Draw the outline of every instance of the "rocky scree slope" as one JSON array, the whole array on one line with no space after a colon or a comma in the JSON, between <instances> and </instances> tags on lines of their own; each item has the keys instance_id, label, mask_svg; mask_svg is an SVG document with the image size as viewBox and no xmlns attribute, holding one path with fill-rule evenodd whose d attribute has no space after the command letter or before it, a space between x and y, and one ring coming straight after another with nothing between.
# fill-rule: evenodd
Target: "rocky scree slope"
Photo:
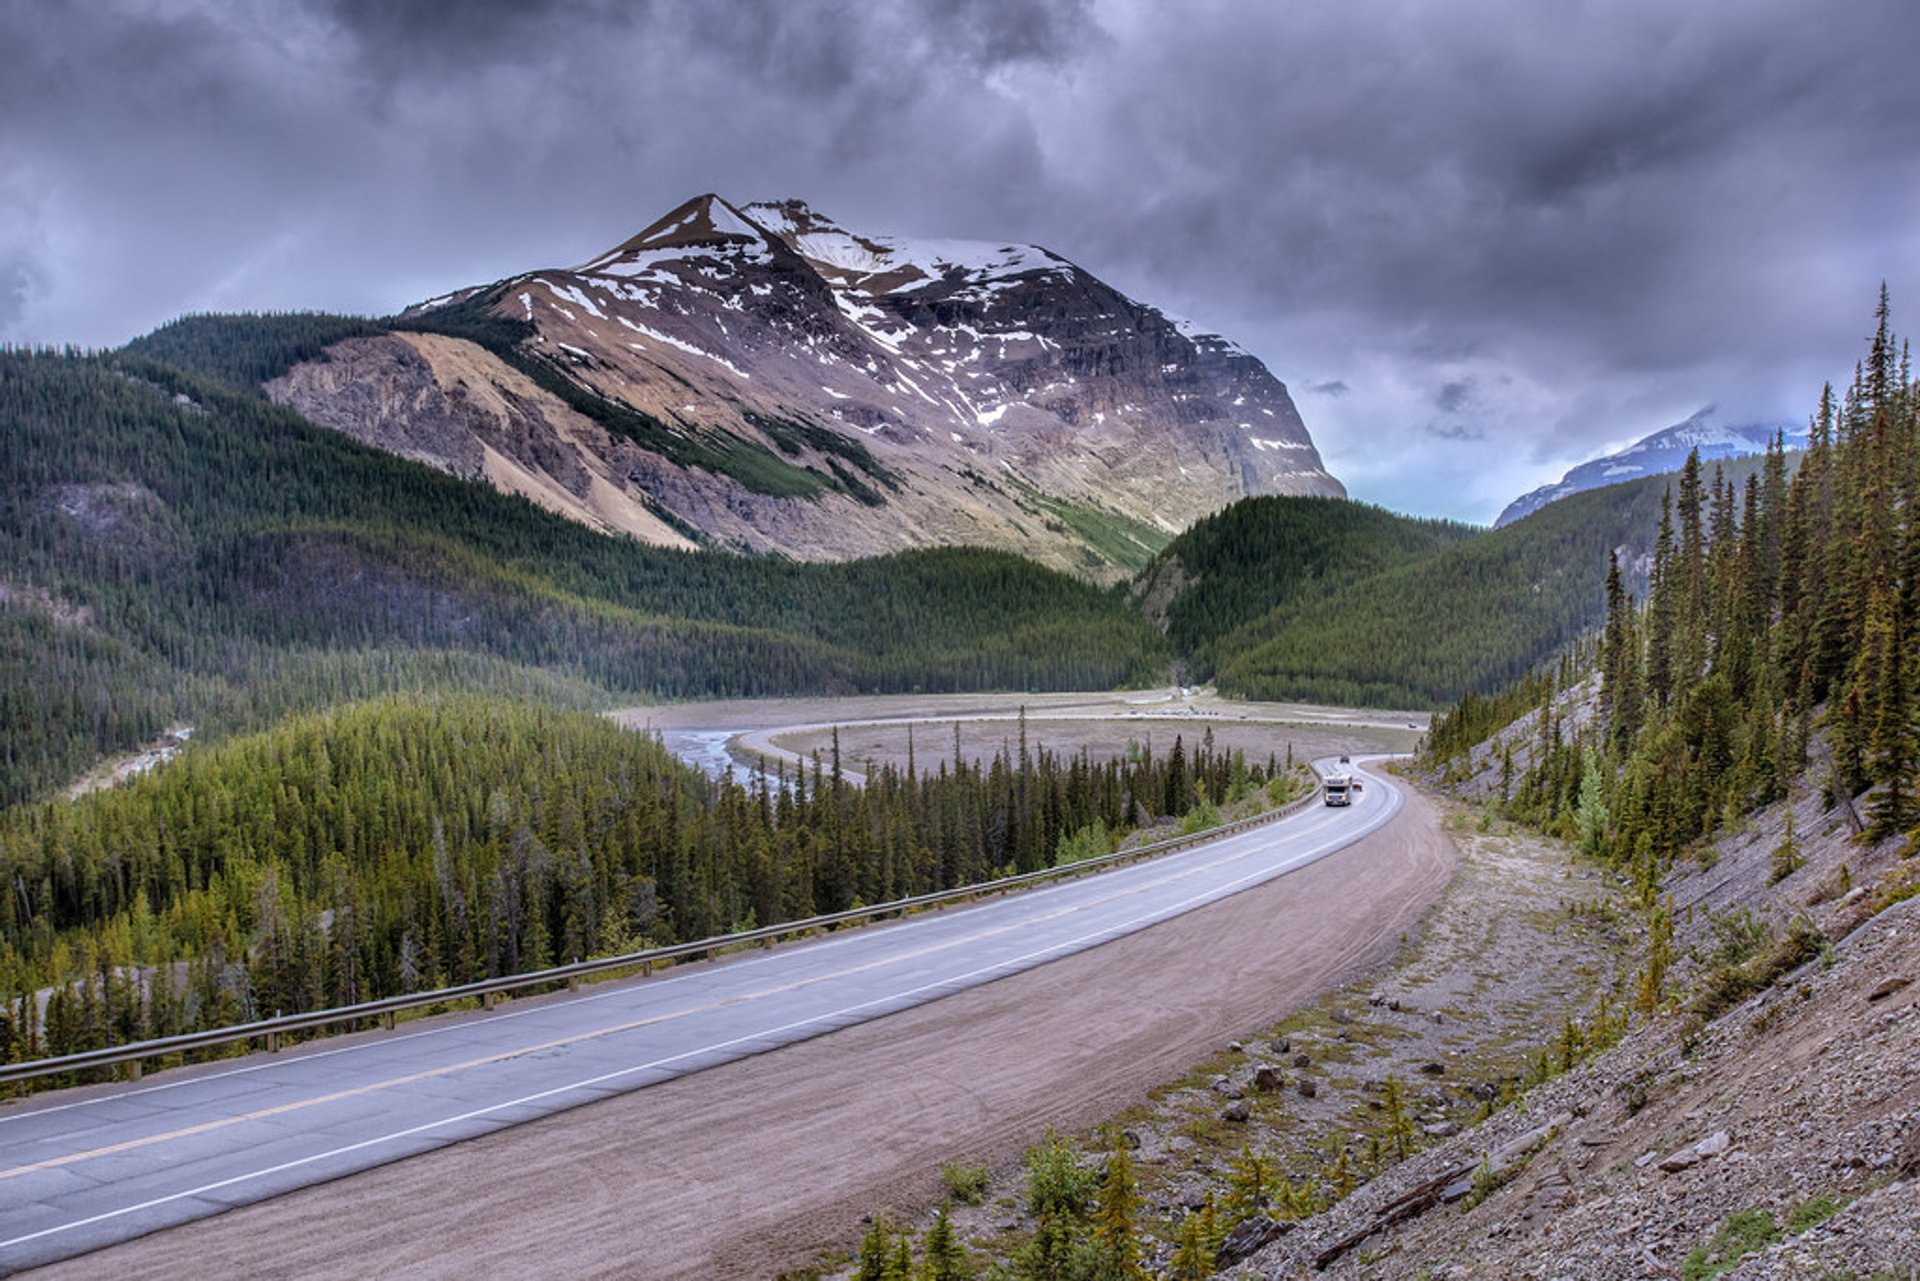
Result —
<instances>
[{"instance_id":1,"label":"rocky scree slope","mask_svg":"<svg viewBox=\"0 0 1920 1281\"><path fill-rule=\"evenodd\" d=\"M666 545L706 544L813 559L843 559L914 546L971 543L1019 551L1052 566L1110 580L1141 566L1175 531L1243 496L1271 494L1345 495L1326 470L1284 386L1254 357L1222 337L1195 333L1040 247L866 236L848 231L796 201L736 206L709 194L690 201L619 246L575 268L533 272L433 299L401 314L391 332L346 339L267 384L271 398L364 441L531 498L586 523Z\"/></svg>"},{"instance_id":2,"label":"rocky scree slope","mask_svg":"<svg viewBox=\"0 0 1920 1281\"><path fill-rule=\"evenodd\" d=\"M1902 841L1863 846L1846 805L1831 806L1819 787L1803 783L1784 801L1757 812L1668 873L1660 888L1673 916L1675 959L1662 1008L1602 1055L1532 1090L1519 1104L1393 1168L1326 1212L1299 1224L1229 1275L1260 1278L1394 1276L1438 1278L1904 1278L1920 1265L1920 1035L1920 866L1902 856ZM1467 798L1498 796L1498 750L1491 743L1450 786ZM1537 712L1502 733L1517 750L1538 732Z\"/></svg>"}]
</instances>

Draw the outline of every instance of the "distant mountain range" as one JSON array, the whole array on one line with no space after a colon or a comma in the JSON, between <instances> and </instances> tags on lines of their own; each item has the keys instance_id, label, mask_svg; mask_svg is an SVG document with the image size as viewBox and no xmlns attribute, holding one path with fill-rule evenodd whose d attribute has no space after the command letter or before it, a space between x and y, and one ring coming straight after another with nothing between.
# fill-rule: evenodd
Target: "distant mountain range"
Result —
<instances>
[{"instance_id":1,"label":"distant mountain range","mask_svg":"<svg viewBox=\"0 0 1920 1281\"><path fill-rule=\"evenodd\" d=\"M407 309L381 332L346 338L268 382L268 395L315 421L462 476L482 478L591 525L669 546L707 545L830 561L921 546L966 543L1017 551L1052 566L1111 580L1139 566L1173 534L1240 497L1276 494L1341 496L1283 383L1232 341L1191 330L1042 247L986 242L906 239L853 233L797 201L736 205L708 194L689 201L615 248L573 268L535 271L454 292Z\"/></svg>"},{"instance_id":2,"label":"distant mountain range","mask_svg":"<svg viewBox=\"0 0 1920 1281\"><path fill-rule=\"evenodd\" d=\"M1781 424L1726 425L1718 421L1714 407L1708 406L1681 422L1652 433L1623 450L1582 464L1567 472L1560 481L1534 490L1508 504L1494 523L1498 529L1571 494L1646 476L1680 470L1690 450L1698 449L1703 461L1763 453L1779 433L1790 450L1806 446L1806 431Z\"/></svg>"}]
</instances>

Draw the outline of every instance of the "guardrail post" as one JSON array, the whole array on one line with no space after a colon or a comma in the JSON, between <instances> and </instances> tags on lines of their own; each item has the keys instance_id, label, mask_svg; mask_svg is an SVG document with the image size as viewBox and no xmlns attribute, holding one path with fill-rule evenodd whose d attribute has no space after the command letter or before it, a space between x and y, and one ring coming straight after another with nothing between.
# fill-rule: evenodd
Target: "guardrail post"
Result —
<instances>
[{"instance_id":1,"label":"guardrail post","mask_svg":"<svg viewBox=\"0 0 1920 1281\"><path fill-rule=\"evenodd\" d=\"M134 1082L140 1081L142 1074L142 1068L140 1059L132 1059L127 1062L127 1080Z\"/></svg>"},{"instance_id":2,"label":"guardrail post","mask_svg":"<svg viewBox=\"0 0 1920 1281\"><path fill-rule=\"evenodd\" d=\"M580 979L578 975L569 976L568 983L568 991L571 993L578 993L580 986Z\"/></svg>"},{"instance_id":3,"label":"guardrail post","mask_svg":"<svg viewBox=\"0 0 1920 1281\"><path fill-rule=\"evenodd\" d=\"M651 960L642 962L642 976L650 976L653 971L653 964Z\"/></svg>"},{"instance_id":4,"label":"guardrail post","mask_svg":"<svg viewBox=\"0 0 1920 1281\"><path fill-rule=\"evenodd\" d=\"M280 1034L277 1032L269 1032L266 1036L266 1043L267 1052L272 1053L277 1053L280 1048Z\"/></svg>"},{"instance_id":5,"label":"guardrail post","mask_svg":"<svg viewBox=\"0 0 1920 1281\"><path fill-rule=\"evenodd\" d=\"M490 1011L494 1009L496 1000L496 993L490 990L482 994L482 1007L484 1011Z\"/></svg>"}]
</instances>

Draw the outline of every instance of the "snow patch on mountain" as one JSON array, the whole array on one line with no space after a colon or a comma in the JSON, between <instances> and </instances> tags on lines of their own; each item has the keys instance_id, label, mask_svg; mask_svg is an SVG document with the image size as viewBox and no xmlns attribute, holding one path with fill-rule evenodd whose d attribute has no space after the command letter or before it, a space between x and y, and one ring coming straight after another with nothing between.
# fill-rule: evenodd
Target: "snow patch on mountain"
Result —
<instances>
[{"instance_id":1,"label":"snow patch on mountain","mask_svg":"<svg viewBox=\"0 0 1920 1281\"><path fill-rule=\"evenodd\" d=\"M1560 481L1536 489L1510 503L1495 521L1495 528L1505 526L1571 494L1643 477L1677 471L1683 466L1688 453L1697 449L1703 461L1752 455L1762 453L1779 436L1790 450L1805 447L1806 431L1777 424L1727 424L1717 420L1715 407L1707 406L1683 421L1653 433L1612 454L1583 463L1566 473Z\"/></svg>"}]
</instances>

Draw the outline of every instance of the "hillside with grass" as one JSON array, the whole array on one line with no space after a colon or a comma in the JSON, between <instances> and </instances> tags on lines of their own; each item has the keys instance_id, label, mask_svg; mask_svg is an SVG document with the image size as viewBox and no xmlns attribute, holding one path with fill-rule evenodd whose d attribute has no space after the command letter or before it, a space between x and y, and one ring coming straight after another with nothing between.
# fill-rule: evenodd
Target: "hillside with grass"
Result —
<instances>
[{"instance_id":1,"label":"hillside with grass","mask_svg":"<svg viewBox=\"0 0 1920 1281\"><path fill-rule=\"evenodd\" d=\"M1166 663L1161 639L1114 595L1008 554L965 548L925 550L835 565L658 549L592 531L512 497L363 446L251 395L148 358L6 352L0 358L0 806L48 794L104 756L138 747L172 725L195 726L204 737L264 728L287 715L391 691L481 690L581 707L629 698L1009 688L1109 688L1159 679ZM269 354L247 368L251 374L283 357Z\"/></svg>"},{"instance_id":2,"label":"hillside with grass","mask_svg":"<svg viewBox=\"0 0 1920 1281\"><path fill-rule=\"evenodd\" d=\"M1555 658L1604 619L1607 556L1618 548L1629 575L1652 554L1663 501L1675 478L1658 476L1571 496L1505 528L1484 531L1450 522L1417 521L1357 504L1311 499L1260 499L1242 503L1183 534L1143 576L1135 592L1149 616L1164 623L1171 647L1197 680L1211 679L1222 695L1252 699L1303 700L1357 706L1429 708L1502 687ZM1763 465L1757 458L1716 465L1725 483L1738 488Z\"/></svg>"}]
</instances>

